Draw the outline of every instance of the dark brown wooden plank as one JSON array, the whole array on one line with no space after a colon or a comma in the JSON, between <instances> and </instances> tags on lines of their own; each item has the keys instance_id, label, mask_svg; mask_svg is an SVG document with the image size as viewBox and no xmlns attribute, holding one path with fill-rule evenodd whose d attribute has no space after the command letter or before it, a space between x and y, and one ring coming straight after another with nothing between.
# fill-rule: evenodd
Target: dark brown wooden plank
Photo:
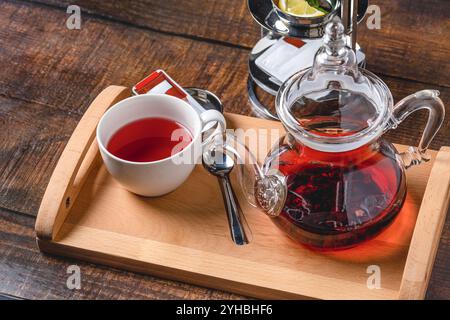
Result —
<instances>
[{"instance_id":1,"label":"dark brown wooden plank","mask_svg":"<svg viewBox=\"0 0 450 320\"><path fill-rule=\"evenodd\" d=\"M187 36L202 39L212 40L237 46L252 47L260 32L247 10L247 0L229 0L225 1L197 0L168 0L164 1L154 0L141 0L101 1L79 0L72 1L66 0L32 0L32 2L46 4L66 9L68 5L79 5L82 11L110 19L162 32Z\"/></svg>"},{"instance_id":2,"label":"dark brown wooden plank","mask_svg":"<svg viewBox=\"0 0 450 320\"><path fill-rule=\"evenodd\" d=\"M443 230L440 243L435 262L431 276L429 285L426 296L426 299L442 299L449 300L450 298L450 228L450 208L447 214L446 221Z\"/></svg>"},{"instance_id":3,"label":"dark brown wooden plank","mask_svg":"<svg viewBox=\"0 0 450 320\"><path fill-rule=\"evenodd\" d=\"M4 2L0 4L0 19L5 27L0 32L0 64L4 67L0 79L0 109L2 128L0 135L1 150L0 177L0 207L35 215L51 173L62 150L82 113L99 92L109 84L120 84L131 85L156 68L164 68L182 84L191 84L209 89L219 94L227 105L228 110L244 113L250 112L243 92L244 84L235 79L245 77L244 59L245 53L235 49L156 34L109 23L105 24L97 19L85 20L86 27L80 32L67 30L64 25L65 13L55 9L37 8L29 4L16 4ZM229 73L224 70L236 70ZM185 72L190 67L192 72Z\"/></svg>"},{"instance_id":4,"label":"dark brown wooden plank","mask_svg":"<svg viewBox=\"0 0 450 320\"><path fill-rule=\"evenodd\" d=\"M450 87L450 64L448 60L450 53L450 21L449 17L450 7L450 1L441 0L418 1L414 0L370 0L371 4L379 5L381 9L381 30L368 30L365 24L360 29L359 42L367 54L368 64L368 69L380 74L408 79Z\"/></svg>"},{"instance_id":5,"label":"dark brown wooden plank","mask_svg":"<svg viewBox=\"0 0 450 320\"><path fill-rule=\"evenodd\" d=\"M242 297L232 294L186 284L118 270L70 259L44 255L38 251L34 238L34 219L30 217L0 209L0 294L27 299L237 299ZM76 265L80 268L81 276L81 290L71 290L67 288L66 283L68 277L67 268L71 265Z\"/></svg>"},{"instance_id":6,"label":"dark brown wooden plank","mask_svg":"<svg viewBox=\"0 0 450 320\"><path fill-rule=\"evenodd\" d=\"M39 205L52 171L64 147L70 136L71 130L76 126L77 118L56 108L0 96L0 121L1 125L0 142L0 207L8 208L35 215L38 209Z\"/></svg>"},{"instance_id":7,"label":"dark brown wooden plank","mask_svg":"<svg viewBox=\"0 0 450 320\"><path fill-rule=\"evenodd\" d=\"M102 89L111 84L131 86L155 69L162 68L175 77L181 85L194 85L209 89L220 95L230 110L242 113L249 113L246 96L241 89L246 75L246 66L247 51L147 31L97 19L86 17L81 30L68 30L65 26L66 13L58 9L40 7L27 3L1 2L0 7L0 17L3 27L0 31L0 63L3 69L0 79L0 95L16 98L57 107L81 115L90 102Z\"/></svg>"},{"instance_id":8,"label":"dark brown wooden plank","mask_svg":"<svg viewBox=\"0 0 450 320\"><path fill-rule=\"evenodd\" d=\"M446 0L417 1L413 0L371 0L370 3L381 7L382 21L381 30L368 30L364 21L360 26L359 41L367 54L370 69L377 73L450 87L450 65L447 61L450 54L450 20L447 15L450 10L450 2ZM34 2L50 4L65 9L70 4L78 4L85 12L154 30L223 42L248 48L252 48L260 36L259 27L252 19L247 9L247 0L217 1L193 0L187 1L169 0L165 1L153 0L96 1L82 0L38 0Z\"/></svg>"},{"instance_id":9,"label":"dark brown wooden plank","mask_svg":"<svg viewBox=\"0 0 450 320\"><path fill-rule=\"evenodd\" d=\"M23 212L35 214L49 175L74 126L88 104L103 87L111 83L127 85L136 81L151 69L160 66L166 69L183 84L193 84L210 88L223 96L228 111L247 113L249 109L244 91L246 68L245 64L247 51L218 45L194 42L100 20L93 17L84 19L86 30L70 31L64 28L66 14L60 10L2 1L0 5L0 19L3 27L0 31L0 59L3 69L0 75L0 123L8 126L0 134L0 142L8 141L8 146L1 145L1 160L13 158L8 167L0 165L0 201L5 201L7 207L20 207ZM0 291L7 295L29 298L127 298L131 297L164 298L180 297L195 298L227 298L212 291L180 284L165 286L165 281L64 259L42 256L35 247L33 231L34 219L2 210L0 214ZM449 221L447 221L428 295L429 298L450 298L449 251ZM77 263L84 271L87 267L88 286L84 292L65 292L66 267L71 263ZM411 130L418 122L411 120L389 136L396 142L413 143L417 141L420 129ZM384 77L393 90L394 96L398 98L425 87L420 83L402 81L394 78ZM449 143L448 120L447 126L437 138L434 147ZM154 54L141 58L142 53L150 51L163 48L164 58ZM196 73L186 73L184 69L178 69L179 65L188 66L192 64ZM449 101L449 91L445 88L439 88L445 101ZM61 125L55 125L51 119L57 119ZM36 150L40 150L39 156L35 156ZM157 43L163 39L164 44Z\"/></svg>"},{"instance_id":10,"label":"dark brown wooden plank","mask_svg":"<svg viewBox=\"0 0 450 320\"><path fill-rule=\"evenodd\" d=\"M8 32L0 32L0 62L6 70L0 77L0 107L1 121L5 123L5 129L0 132L1 159L0 168L0 207L36 215L50 175L63 148L82 113L101 90L109 84L122 84L129 85L137 81L150 70L160 67L165 68L182 84L190 84L210 89L223 99L226 111L246 114L250 113L246 91L246 51L157 34L152 34L112 23L105 23L94 18L86 20L86 28L80 32L68 30L60 26L65 14L59 10L48 8L35 8L31 5L4 3L0 6L0 19L7 26ZM416 145L427 115L422 113L409 118L399 129L386 134L393 142ZM422 83L404 81L394 78L384 77L397 100L424 87ZM437 135L432 147L437 149L442 145L450 145L450 129L448 125ZM450 88L430 86L441 90L444 101L450 101ZM156 54L149 49L157 46L167 54ZM34 25L26 24L30 20L35 21ZM46 43L59 44L51 47ZM46 42L39 41L45 36ZM158 40L165 44L157 44ZM147 48L150 53L146 56Z\"/></svg>"}]
</instances>

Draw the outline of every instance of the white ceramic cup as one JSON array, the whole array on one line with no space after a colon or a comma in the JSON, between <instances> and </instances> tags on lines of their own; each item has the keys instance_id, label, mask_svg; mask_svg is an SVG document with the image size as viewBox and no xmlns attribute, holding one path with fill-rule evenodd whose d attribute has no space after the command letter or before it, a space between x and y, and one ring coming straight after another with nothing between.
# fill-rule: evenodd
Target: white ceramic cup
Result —
<instances>
[{"instance_id":1,"label":"white ceramic cup","mask_svg":"<svg viewBox=\"0 0 450 320\"><path fill-rule=\"evenodd\" d=\"M158 196L166 194L178 188L189 176L197 163L201 162L202 146L202 130L209 122L218 122L224 131L226 127L226 123L222 114L215 110L208 110L200 114L186 102L178 98L163 94L149 94L130 97L121 101L109 109L102 117L97 127L97 140L102 158L110 174L122 185L128 190L141 196ZM192 141L180 152L162 160L147 162L133 162L122 159L109 152L106 147L112 136L125 125L140 119L153 117L164 118L176 121L189 130L192 136Z\"/></svg>"}]
</instances>

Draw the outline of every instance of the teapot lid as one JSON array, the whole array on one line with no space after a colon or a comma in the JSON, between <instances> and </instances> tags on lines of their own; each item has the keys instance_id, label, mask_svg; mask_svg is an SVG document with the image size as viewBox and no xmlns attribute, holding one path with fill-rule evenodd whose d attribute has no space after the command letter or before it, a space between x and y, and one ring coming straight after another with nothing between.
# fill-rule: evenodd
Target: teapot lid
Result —
<instances>
[{"instance_id":1,"label":"teapot lid","mask_svg":"<svg viewBox=\"0 0 450 320\"><path fill-rule=\"evenodd\" d=\"M313 66L294 75L282 85L276 99L277 114L285 127L293 136L298 141L310 147L321 151L332 152L341 152L355 149L372 141L382 134L390 117L393 104L392 96L388 88L381 79L366 70L358 68L356 54L348 45L348 37L345 33L344 27L339 17L335 17L326 27L322 46L315 55Z\"/></svg>"}]
</instances>

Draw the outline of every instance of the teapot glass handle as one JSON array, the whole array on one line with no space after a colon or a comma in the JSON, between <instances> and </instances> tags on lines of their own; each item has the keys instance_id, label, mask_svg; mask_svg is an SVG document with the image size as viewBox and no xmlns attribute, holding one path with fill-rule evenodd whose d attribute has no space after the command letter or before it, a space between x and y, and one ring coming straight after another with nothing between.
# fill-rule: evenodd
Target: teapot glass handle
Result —
<instances>
[{"instance_id":1,"label":"teapot glass handle","mask_svg":"<svg viewBox=\"0 0 450 320\"><path fill-rule=\"evenodd\" d=\"M445 115L445 108L443 103L439 96L439 91L435 90L423 90L404 98L394 106L393 113L393 124L392 128L394 129L410 115L416 111L426 109L429 113L427 123L420 141L418 147L409 147L407 151L400 154L405 168L408 168L414 165L417 165L430 160L430 156L426 152L431 142L437 133L443 123Z\"/></svg>"}]
</instances>

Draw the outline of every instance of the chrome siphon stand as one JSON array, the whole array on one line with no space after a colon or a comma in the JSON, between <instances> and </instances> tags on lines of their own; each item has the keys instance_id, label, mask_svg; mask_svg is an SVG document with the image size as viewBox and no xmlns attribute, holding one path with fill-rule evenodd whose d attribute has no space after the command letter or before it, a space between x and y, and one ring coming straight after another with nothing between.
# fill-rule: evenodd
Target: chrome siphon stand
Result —
<instances>
[{"instance_id":1,"label":"chrome siphon stand","mask_svg":"<svg viewBox=\"0 0 450 320\"><path fill-rule=\"evenodd\" d=\"M324 30L325 26L333 17L338 16L340 17L346 30L348 37L349 46L357 52L358 58L358 65L363 69L367 63L363 51L358 45L356 40L357 36L357 24L362 21L367 10L368 6L368 0L323 0L329 5L330 13L317 17L300 17L286 13L277 6L277 0L248 0L248 7L251 14L254 19L261 27L261 34L262 38L257 42L252 51L249 58L249 74L247 88L250 103L253 110L256 115L262 118L273 120L278 120L278 116L267 107L259 98L257 92L257 88L261 89L272 96L276 95L281 85L284 81L269 73L258 66L257 61L267 50L277 43L282 37L286 37L299 39L304 42L317 41L324 35ZM308 55L303 58L313 61L313 56ZM295 73L301 70L292 70ZM303 59L302 56L295 58Z\"/></svg>"}]
</instances>

